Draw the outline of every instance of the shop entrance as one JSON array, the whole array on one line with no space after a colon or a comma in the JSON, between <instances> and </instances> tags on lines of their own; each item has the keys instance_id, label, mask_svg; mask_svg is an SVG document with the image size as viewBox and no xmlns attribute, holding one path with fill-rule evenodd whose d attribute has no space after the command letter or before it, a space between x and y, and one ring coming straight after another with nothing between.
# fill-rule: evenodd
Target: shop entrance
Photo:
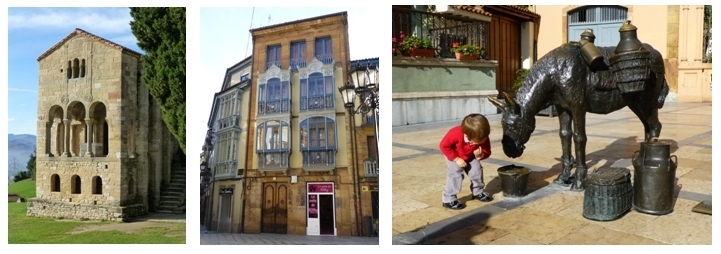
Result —
<instances>
[{"instance_id":1,"label":"shop entrance","mask_svg":"<svg viewBox=\"0 0 721 254\"><path fill-rule=\"evenodd\" d=\"M307 235L336 235L335 216L334 187L334 183L330 182L331 183L308 183L307 186Z\"/></svg>"}]
</instances>

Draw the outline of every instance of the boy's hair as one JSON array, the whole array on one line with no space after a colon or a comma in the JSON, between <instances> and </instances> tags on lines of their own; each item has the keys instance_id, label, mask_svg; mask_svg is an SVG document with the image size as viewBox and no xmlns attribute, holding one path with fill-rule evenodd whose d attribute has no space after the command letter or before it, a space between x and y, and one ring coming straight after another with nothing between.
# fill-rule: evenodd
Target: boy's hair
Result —
<instances>
[{"instance_id":1,"label":"boy's hair","mask_svg":"<svg viewBox=\"0 0 721 254\"><path fill-rule=\"evenodd\" d=\"M470 114L463 119L461 126L462 132L467 135L468 139L475 142L480 141L488 137L490 132L490 128L489 123L486 117L480 114L474 113L475 114Z\"/></svg>"}]
</instances>

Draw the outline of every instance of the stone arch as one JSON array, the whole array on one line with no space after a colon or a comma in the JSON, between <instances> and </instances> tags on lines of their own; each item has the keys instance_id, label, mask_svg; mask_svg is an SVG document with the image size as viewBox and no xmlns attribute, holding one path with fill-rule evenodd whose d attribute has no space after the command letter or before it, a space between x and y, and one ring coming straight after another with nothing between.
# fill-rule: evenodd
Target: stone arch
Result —
<instances>
[{"instance_id":1,"label":"stone arch","mask_svg":"<svg viewBox=\"0 0 721 254\"><path fill-rule=\"evenodd\" d=\"M66 72L66 75L67 79L71 79L72 77L72 61L68 61Z\"/></svg>"},{"instance_id":2,"label":"stone arch","mask_svg":"<svg viewBox=\"0 0 721 254\"><path fill-rule=\"evenodd\" d=\"M107 109L104 103L99 101L97 101L90 104L89 111L88 135L87 140L93 156L100 157L106 157L108 154L107 150L108 144L106 115L107 117Z\"/></svg>"},{"instance_id":3,"label":"stone arch","mask_svg":"<svg viewBox=\"0 0 721 254\"><path fill-rule=\"evenodd\" d=\"M92 179L92 194L102 194L102 190L103 186L102 179L100 176L94 176Z\"/></svg>"},{"instance_id":4,"label":"stone arch","mask_svg":"<svg viewBox=\"0 0 721 254\"><path fill-rule=\"evenodd\" d=\"M54 105L49 108L48 114L48 121L46 122L45 137L45 154L49 156L53 156L53 152L56 155L61 155L64 151L64 141L65 127L63 123L64 111L62 107L58 105Z\"/></svg>"},{"instance_id":5,"label":"stone arch","mask_svg":"<svg viewBox=\"0 0 721 254\"><path fill-rule=\"evenodd\" d=\"M51 192L60 192L60 178L58 174L53 174L51 177Z\"/></svg>"},{"instance_id":6,"label":"stone arch","mask_svg":"<svg viewBox=\"0 0 721 254\"><path fill-rule=\"evenodd\" d=\"M69 150L73 156L82 156L82 150L83 145L87 144L86 136L87 138L87 130L86 126L85 119L87 115L85 106L82 102L74 101L69 105L67 112L69 123Z\"/></svg>"},{"instance_id":7,"label":"stone arch","mask_svg":"<svg viewBox=\"0 0 721 254\"><path fill-rule=\"evenodd\" d=\"M80 65L78 57L73 60L73 64L72 69L73 69L73 73L72 77L74 78L78 78L79 76L80 71L79 70L79 65Z\"/></svg>"},{"instance_id":8,"label":"stone arch","mask_svg":"<svg viewBox=\"0 0 721 254\"><path fill-rule=\"evenodd\" d=\"M77 175L73 175L71 178L71 194L81 194L81 189L82 191L81 184L81 178Z\"/></svg>"}]
</instances>

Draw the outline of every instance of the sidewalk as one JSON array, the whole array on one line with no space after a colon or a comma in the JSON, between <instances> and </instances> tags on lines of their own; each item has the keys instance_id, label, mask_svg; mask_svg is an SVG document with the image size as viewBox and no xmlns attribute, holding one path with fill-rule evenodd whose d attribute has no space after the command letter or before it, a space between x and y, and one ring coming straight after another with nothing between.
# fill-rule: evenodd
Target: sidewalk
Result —
<instances>
[{"instance_id":1,"label":"sidewalk","mask_svg":"<svg viewBox=\"0 0 721 254\"><path fill-rule=\"evenodd\" d=\"M212 231L206 231L202 225L200 228L200 244L203 245L379 245L379 237L362 237L340 236L317 236L261 233L262 234L242 234L220 233Z\"/></svg>"},{"instance_id":2,"label":"sidewalk","mask_svg":"<svg viewBox=\"0 0 721 254\"><path fill-rule=\"evenodd\" d=\"M593 221L582 217L584 192L576 192L552 183L561 169L561 146L558 117L536 116L536 129L526 146L526 150L520 158L512 159L504 155L501 146L502 129L499 115L490 116L492 156L482 162L486 189L494 198L493 202L485 203L470 199L469 180L464 180L459 199L467 204L466 209L456 211L441 207L441 196L445 183L446 166L438 147L439 141L450 127L457 125L460 121L393 127L393 223L393 244L487 244L491 245L514 244L570 245L587 244L712 244L712 216L691 211L700 201L711 200L711 150L711 103L667 103L659 112L659 118L663 126L660 139L671 143L671 154L678 157L676 200L673 213L660 216L639 213L632 208L618 219L611 221ZM586 150L589 173L600 167L626 167L632 171L631 158L639 148L644 136L643 125L627 107L607 115L587 114L586 130L588 135ZM532 169L526 197L521 198L504 198L496 169L511 163Z\"/></svg>"}]
</instances>

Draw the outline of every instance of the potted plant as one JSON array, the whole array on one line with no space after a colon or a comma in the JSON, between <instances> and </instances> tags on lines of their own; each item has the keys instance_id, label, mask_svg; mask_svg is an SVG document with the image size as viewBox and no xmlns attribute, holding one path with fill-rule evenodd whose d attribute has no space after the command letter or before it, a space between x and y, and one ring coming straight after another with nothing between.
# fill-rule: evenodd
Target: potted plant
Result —
<instances>
[{"instance_id":1,"label":"potted plant","mask_svg":"<svg viewBox=\"0 0 721 254\"><path fill-rule=\"evenodd\" d=\"M404 52L407 50L405 45L406 45L404 38L405 39L406 38L405 34L401 33L399 37L400 38L392 37L392 47L393 51L392 51L394 56L398 55L399 56L405 55L408 52Z\"/></svg>"},{"instance_id":2,"label":"potted plant","mask_svg":"<svg viewBox=\"0 0 721 254\"><path fill-rule=\"evenodd\" d=\"M482 49L478 46L467 44L465 45L461 45L454 48L452 49L455 53L456 57L456 59L461 60L477 60L479 56L482 52Z\"/></svg>"},{"instance_id":3,"label":"potted plant","mask_svg":"<svg viewBox=\"0 0 721 254\"><path fill-rule=\"evenodd\" d=\"M408 54L412 57L428 57L433 58L435 55L435 50L433 49L432 42L428 39L423 39L418 37L412 36L408 36L403 39L404 46L407 50Z\"/></svg>"}]
</instances>

